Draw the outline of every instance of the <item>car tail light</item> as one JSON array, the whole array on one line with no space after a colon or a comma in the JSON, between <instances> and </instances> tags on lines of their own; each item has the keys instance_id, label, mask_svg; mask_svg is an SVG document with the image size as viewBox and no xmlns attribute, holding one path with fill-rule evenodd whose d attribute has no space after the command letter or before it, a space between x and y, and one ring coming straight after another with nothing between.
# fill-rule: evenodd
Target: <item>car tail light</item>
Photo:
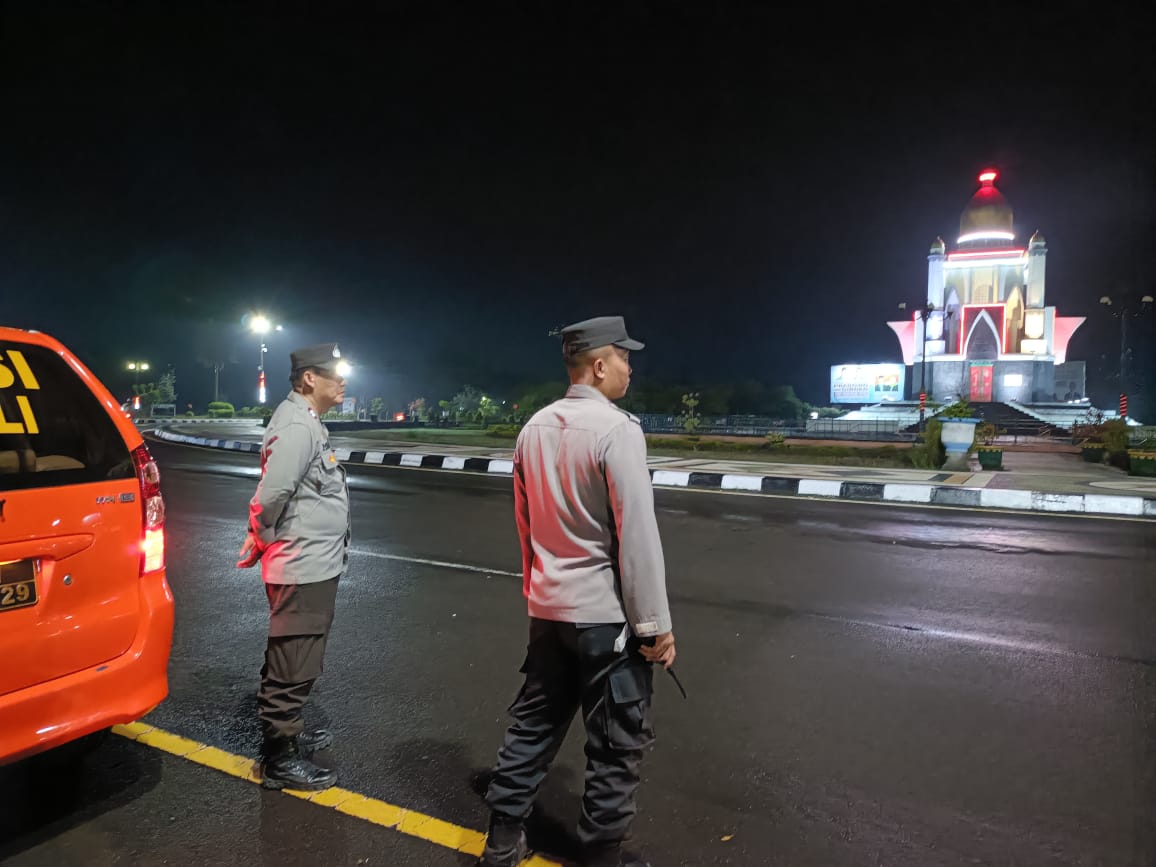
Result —
<instances>
[{"instance_id":1,"label":"car tail light","mask_svg":"<svg viewBox=\"0 0 1156 867\"><path fill-rule=\"evenodd\" d=\"M164 517L164 502L161 494L159 469L148 450L146 445L142 444L133 451L132 455L136 469L141 495L143 518L141 549L141 575L163 569L165 564Z\"/></svg>"}]
</instances>

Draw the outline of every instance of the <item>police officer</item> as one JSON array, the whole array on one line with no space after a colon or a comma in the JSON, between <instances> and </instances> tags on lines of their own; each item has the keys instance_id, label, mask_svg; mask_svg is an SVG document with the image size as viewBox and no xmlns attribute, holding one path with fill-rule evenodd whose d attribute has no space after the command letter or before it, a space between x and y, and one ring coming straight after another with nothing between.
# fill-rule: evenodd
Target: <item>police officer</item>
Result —
<instances>
[{"instance_id":1,"label":"police officer","mask_svg":"<svg viewBox=\"0 0 1156 867\"><path fill-rule=\"evenodd\" d=\"M301 711L320 672L333 616L338 580L347 566L350 537L349 499L345 468L339 463L320 416L344 401L344 365L337 344L321 344L291 352L291 392L271 416L262 445L262 477L250 504L249 529L237 566L247 569L260 561L270 610L269 635L258 695L258 714L263 729L262 783L265 788L318 791L335 785L337 774L312 762L312 753L332 745L332 735L324 730L304 731Z\"/></svg>"},{"instance_id":2,"label":"police officer","mask_svg":"<svg viewBox=\"0 0 1156 867\"><path fill-rule=\"evenodd\" d=\"M588 765L578 835L589 867L645 867L645 862L621 849L633 820L643 750L655 740L651 721L652 663L673 664L675 649L644 437L638 419L611 403L625 395L630 379L629 352L644 346L628 336L622 317L599 317L563 328L563 355L572 382L564 397L534 415L518 436L514 458L515 513L522 550L524 589L530 618L528 652L522 668L526 679L510 710L514 720L507 733L486 798L491 811L489 834L480 864L489 867L514 867L528 852L523 826L537 791L579 708L585 723Z\"/></svg>"}]
</instances>

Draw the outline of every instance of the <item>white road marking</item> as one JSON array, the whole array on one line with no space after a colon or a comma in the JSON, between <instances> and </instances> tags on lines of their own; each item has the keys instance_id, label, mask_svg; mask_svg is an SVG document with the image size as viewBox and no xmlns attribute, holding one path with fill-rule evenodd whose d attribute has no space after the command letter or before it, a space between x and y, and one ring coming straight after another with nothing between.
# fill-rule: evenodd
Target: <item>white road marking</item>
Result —
<instances>
[{"instance_id":1,"label":"white road marking","mask_svg":"<svg viewBox=\"0 0 1156 867\"><path fill-rule=\"evenodd\" d=\"M365 556L380 559L391 560L465 571L519 578L523 577L522 573L468 564L379 552L353 545L350 549L351 555ZM183 516L181 520L225 525L235 528L237 541L243 538L245 527L244 520L235 520L214 516L200 515L198 516Z\"/></svg>"},{"instance_id":2,"label":"white road marking","mask_svg":"<svg viewBox=\"0 0 1156 867\"><path fill-rule=\"evenodd\" d=\"M352 555L375 557L374 558L399 561L459 570L521 578L523 577L522 573L452 562L383 553L360 548L354 547L349 550Z\"/></svg>"}]
</instances>

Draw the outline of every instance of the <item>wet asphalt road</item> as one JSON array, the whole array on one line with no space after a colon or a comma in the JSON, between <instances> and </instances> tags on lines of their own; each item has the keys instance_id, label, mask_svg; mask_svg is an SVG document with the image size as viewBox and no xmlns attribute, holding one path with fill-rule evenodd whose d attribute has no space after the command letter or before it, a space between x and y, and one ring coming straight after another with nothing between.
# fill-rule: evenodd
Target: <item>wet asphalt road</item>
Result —
<instances>
[{"instance_id":1,"label":"wet asphalt road","mask_svg":"<svg viewBox=\"0 0 1156 867\"><path fill-rule=\"evenodd\" d=\"M1151 523L877 506L661 490L657 493L680 656L677 667L691 698L685 702L664 678L656 678L658 742L646 761L635 837L657 866L667 865L1153 865L1156 856L1156 529ZM525 613L518 572L509 479L365 467L353 469L355 547L327 657L308 720L334 729L339 741L331 753L346 788L470 827L484 829L486 812L477 793L501 737L524 649ZM472 859L113 737L75 772L28 763L0 770L0 860L15 865L455 865ZM169 575L178 607L169 698L147 721L237 753L255 754L254 692L267 612L257 573L233 568L257 471L256 457L157 444L168 505ZM565 857L581 791L583 760L575 730L544 787L532 831L536 843ZM413 559L468 564L491 573L424 564Z\"/></svg>"}]
</instances>

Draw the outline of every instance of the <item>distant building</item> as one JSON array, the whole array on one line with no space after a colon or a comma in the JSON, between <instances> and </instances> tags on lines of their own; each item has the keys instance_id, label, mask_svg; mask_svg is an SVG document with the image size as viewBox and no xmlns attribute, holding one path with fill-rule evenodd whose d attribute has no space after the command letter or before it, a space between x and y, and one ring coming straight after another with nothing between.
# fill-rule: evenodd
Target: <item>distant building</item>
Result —
<instances>
[{"instance_id":1,"label":"distant building","mask_svg":"<svg viewBox=\"0 0 1156 867\"><path fill-rule=\"evenodd\" d=\"M1085 363L1067 361L1068 342L1085 317L1062 316L1045 302L1046 243L1037 230L1024 246L1017 244L1012 208L994 184L998 173L988 169L979 175L980 186L961 215L959 235L951 252L941 237L930 246L926 311L915 311L911 318L887 323L899 338L904 364L911 367L912 399L917 399L922 373L929 399L941 401L957 397L975 402L1016 401L1025 404L1082 399L1085 393Z\"/></svg>"}]
</instances>

